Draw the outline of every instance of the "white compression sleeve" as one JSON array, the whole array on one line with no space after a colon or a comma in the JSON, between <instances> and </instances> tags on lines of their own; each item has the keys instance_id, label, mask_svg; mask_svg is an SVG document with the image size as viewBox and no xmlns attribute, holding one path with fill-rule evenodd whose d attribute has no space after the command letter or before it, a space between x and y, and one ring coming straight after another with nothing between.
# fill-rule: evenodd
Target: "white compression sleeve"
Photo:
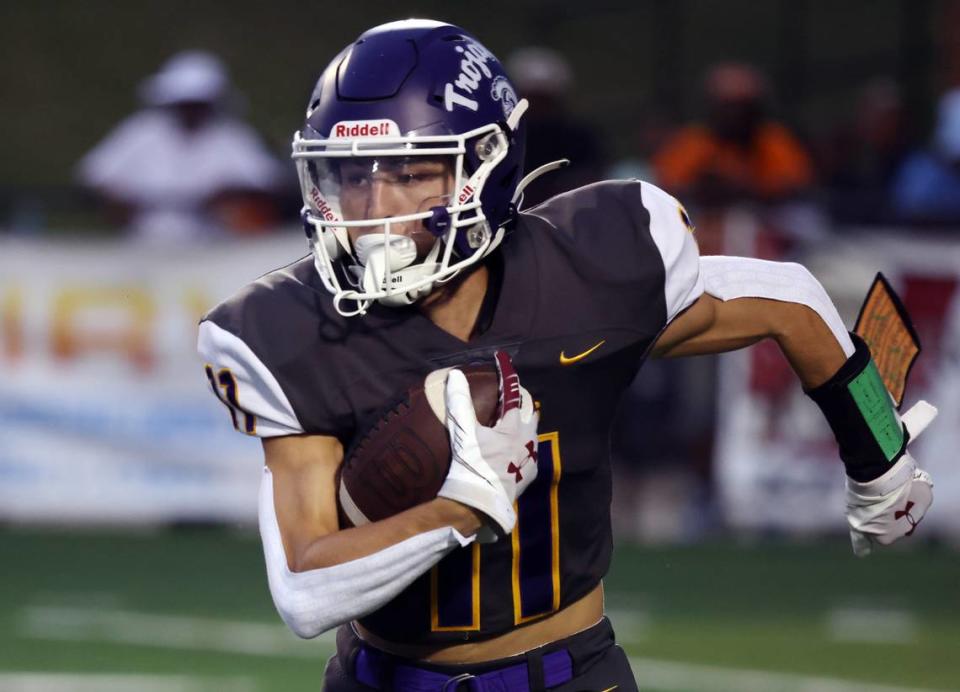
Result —
<instances>
[{"instance_id":1,"label":"white compression sleeve","mask_svg":"<svg viewBox=\"0 0 960 692\"><path fill-rule=\"evenodd\" d=\"M341 624L370 613L393 598L423 573L456 548L472 543L476 537L465 538L453 527L438 528L412 537L371 555L334 566L296 573L289 569L275 512L272 475L268 468L264 468L259 501L259 522L270 590L276 607L284 622L300 637L310 638Z\"/></svg>"},{"instance_id":2,"label":"white compression sleeve","mask_svg":"<svg viewBox=\"0 0 960 692\"><path fill-rule=\"evenodd\" d=\"M803 266L797 263L777 262L741 257L715 256L700 257L701 273L704 283L705 292L724 301L746 297L763 298L806 305L818 314L834 335L848 358L854 353L855 348L847 330L831 299L817 279Z\"/></svg>"}]
</instances>

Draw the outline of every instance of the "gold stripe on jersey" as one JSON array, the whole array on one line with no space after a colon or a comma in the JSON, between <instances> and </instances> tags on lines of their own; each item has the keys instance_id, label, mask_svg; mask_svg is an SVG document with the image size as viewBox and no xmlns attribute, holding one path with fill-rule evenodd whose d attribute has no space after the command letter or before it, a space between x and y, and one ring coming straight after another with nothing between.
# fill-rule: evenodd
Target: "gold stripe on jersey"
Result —
<instances>
[{"instance_id":1,"label":"gold stripe on jersey","mask_svg":"<svg viewBox=\"0 0 960 692\"><path fill-rule=\"evenodd\" d=\"M462 626L444 626L439 623L439 568L442 563L438 563L431 569L430 580L431 602L431 631L438 632L479 631L480 625L480 543L474 542L471 546L472 555L471 586L471 624Z\"/></svg>"},{"instance_id":2,"label":"gold stripe on jersey","mask_svg":"<svg viewBox=\"0 0 960 692\"><path fill-rule=\"evenodd\" d=\"M559 445L559 432L548 433L552 444L554 471L550 493L552 554L553 610L558 610L560 606L560 572L559 499L558 487L561 475L561 461Z\"/></svg>"},{"instance_id":3,"label":"gold stripe on jersey","mask_svg":"<svg viewBox=\"0 0 960 692\"><path fill-rule=\"evenodd\" d=\"M538 441L550 443L551 453L552 475L549 495L551 542L551 569L552 601L550 609L524 617L522 606L522 595L520 583L520 563L519 512L517 502L514 506L518 514L518 523L511 535L512 553L512 583L514 614L514 623L518 625L535 620L560 609L560 568L559 549L560 545L559 528L559 508L558 485L560 480L562 467L559 443L559 432L554 432L539 434ZM542 462L542 456L538 462Z\"/></svg>"}]
</instances>

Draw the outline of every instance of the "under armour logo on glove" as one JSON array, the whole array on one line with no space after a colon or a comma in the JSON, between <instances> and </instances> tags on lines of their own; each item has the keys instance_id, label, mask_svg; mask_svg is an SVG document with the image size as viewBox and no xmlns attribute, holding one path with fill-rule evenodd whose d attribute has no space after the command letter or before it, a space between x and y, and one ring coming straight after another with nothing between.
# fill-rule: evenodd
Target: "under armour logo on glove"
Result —
<instances>
[{"instance_id":1,"label":"under armour logo on glove","mask_svg":"<svg viewBox=\"0 0 960 692\"><path fill-rule=\"evenodd\" d=\"M854 553L861 557L869 554L874 544L887 545L902 537L912 536L932 502L932 483L930 475L919 467L909 451L905 450L899 460L882 476L867 482L858 482L848 478L846 498L847 516ZM936 415L936 408L921 400L903 415L902 421L912 443Z\"/></svg>"},{"instance_id":2,"label":"under armour logo on glove","mask_svg":"<svg viewBox=\"0 0 960 692\"><path fill-rule=\"evenodd\" d=\"M910 512L914 505L914 501L908 501L904 510L895 512L894 517L897 520L906 517L908 522L911 526L910 530L903 535L905 536L911 536L920 522L920 520L915 520Z\"/></svg>"},{"instance_id":3,"label":"under armour logo on glove","mask_svg":"<svg viewBox=\"0 0 960 692\"><path fill-rule=\"evenodd\" d=\"M537 451L535 443L533 441L529 441L525 444L527 451L527 456L517 465L512 462L508 465L508 471L515 474L515 482L520 483L523 479L521 472L521 470L527 463L527 462L532 460L535 465L537 462Z\"/></svg>"},{"instance_id":4,"label":"under armour logo on glove","mask_svg":"<svg viewBox=\"0 0 960 692\"><path fill-rule=\"evenodd\" d=\"M513 505L516 499L537 476L538 413L535 409L531 395L523 388L507 354L498 351L495 358L499 377L499 413L496 423L490 427L482 425L477 421L466 379L458 369L451 370L447 376L446 392L447 426L451 441L452 461L449 473L438 494L475 508L487 515L503 534L509 534L517 522ZM518 462L518 448L525 456Z\"/></svg>"}]
</instances>

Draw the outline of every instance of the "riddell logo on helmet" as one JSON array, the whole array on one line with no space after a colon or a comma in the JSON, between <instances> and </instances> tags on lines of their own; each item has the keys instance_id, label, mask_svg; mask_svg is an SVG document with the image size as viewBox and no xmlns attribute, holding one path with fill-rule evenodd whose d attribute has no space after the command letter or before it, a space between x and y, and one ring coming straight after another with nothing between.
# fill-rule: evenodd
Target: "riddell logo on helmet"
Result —
<instances>
[{"instance_id":1,"label":"riddell logo on helmet","mask_svg":"<svg viewBox=\"0 0 960 692\"><path fill-rule=\"evenodd\" d=\"M331 129L330 138L380 137L400 136L399 126L391 120L363 120L361 121L342 121L335 124Z\"/></svg>"},{"instance_id":2,"label":"riddell logo on helmet","mask_svg":"<svg viewBox=\"0 0 960 692\"><path fill-rule=\"evenodd\" d=\"M335 222L340 220L326 201L314 186L310 191L310 196L318 214L326 221L331 222Z\"/></svg>"},{"instance_id":3,"label":"riddell logo on helmet","mask_svg":"<svg viewBox=\"0 0 960 692\"><path fill-rule=\"evenodd\" d=\"M452 112L455 105L467 108L475 113L479 107L479 102L470 97L475 93L484 79L492 79L493 74L487 62L495 57L484 48L475 42L468 41L461 45L457 45L455 50L463 56L459 65L460 71L454 82L445 84L444 99L445 107L448 112Z\"/></svg>"},{"instance_id":4,"label":"riddell logo on helmet","mask_svg":"<svg viewBox=\"0 0 960 692\"><path fill-rule=\"evenodd\" d=\"M474 191L474 187L468 184L461 191L458 198L458 203L462 204L473 195Z\"/></svg>"}]
</instances>

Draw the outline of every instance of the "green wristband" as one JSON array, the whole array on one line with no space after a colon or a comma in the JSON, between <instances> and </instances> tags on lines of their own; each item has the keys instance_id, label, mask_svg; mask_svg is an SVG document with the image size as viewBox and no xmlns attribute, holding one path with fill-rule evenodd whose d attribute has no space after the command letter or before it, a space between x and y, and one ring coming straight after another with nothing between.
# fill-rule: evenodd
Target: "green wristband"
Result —
<instances>
[{"instance_id":1,"label":"green wristband","mask_svg":"<svg viewBox=\"0 0 960 692\"><path fill-rule=\"evenodd\" d=\"M848 389L887 461L891 461L900 454L904 442L904 434L903 427L895 415L891 400L874 361L871 359L867 367L848 384Z\"/></svg>"}]
</instances>

